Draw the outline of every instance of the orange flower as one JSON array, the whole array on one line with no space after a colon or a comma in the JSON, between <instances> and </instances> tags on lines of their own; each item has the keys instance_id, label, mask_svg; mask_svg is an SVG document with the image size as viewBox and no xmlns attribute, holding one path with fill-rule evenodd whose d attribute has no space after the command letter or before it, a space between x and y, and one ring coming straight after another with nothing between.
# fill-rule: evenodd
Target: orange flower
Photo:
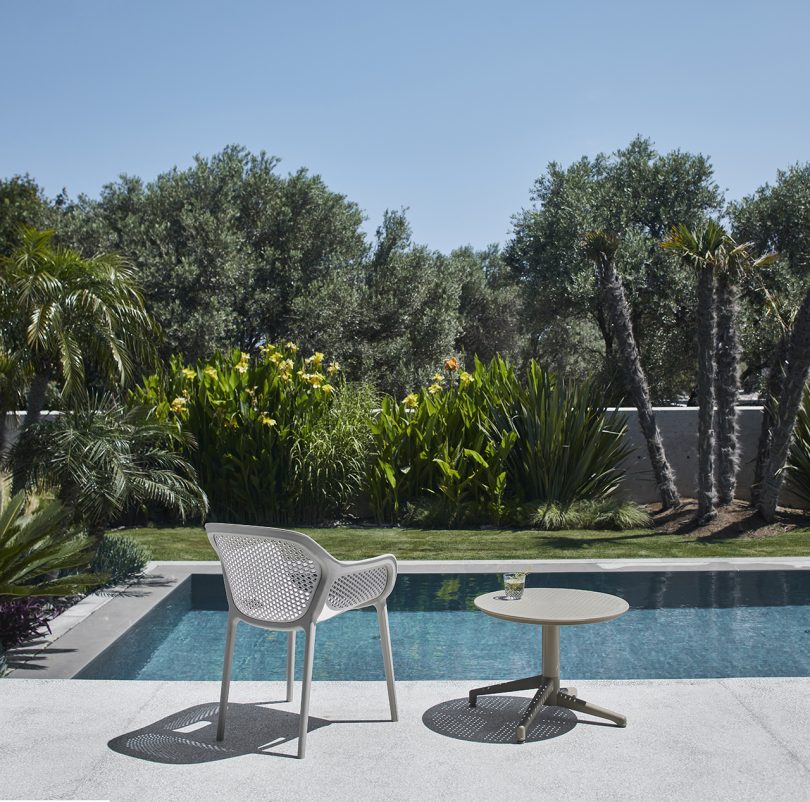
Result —
<instances>
[{"instance_id":1,"label":"orange flower","mask_svg":"<svg viewBox=\"0 0 810 802\"><path fill-rule=\"evenodd\" d=\"M447 371L454 371L458 369L459 365L458 360L454 357L445 360L444 365L444 369Z\"/></svg>"}]
</instances>

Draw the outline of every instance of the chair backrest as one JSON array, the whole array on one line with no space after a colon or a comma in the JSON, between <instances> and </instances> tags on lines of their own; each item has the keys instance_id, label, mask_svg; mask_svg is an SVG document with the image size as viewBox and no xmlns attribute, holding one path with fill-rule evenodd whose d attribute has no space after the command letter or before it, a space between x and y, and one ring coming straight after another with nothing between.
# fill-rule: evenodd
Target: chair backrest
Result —
<instances>
[{"instance_id":1,"label":"chair backrest","mask_svg":"<svg viewBox=\"0 0 810 802\"><path fill-rule=\"evenodd\" d=\"M259 622L286 624L305 618L310 612L326 568L324 559L329 556L316 542L304 534L287 530L229 524L209 523L206 527L210 541L221 561L229 605L243 616Z\"/></svg>"}]
</instances>

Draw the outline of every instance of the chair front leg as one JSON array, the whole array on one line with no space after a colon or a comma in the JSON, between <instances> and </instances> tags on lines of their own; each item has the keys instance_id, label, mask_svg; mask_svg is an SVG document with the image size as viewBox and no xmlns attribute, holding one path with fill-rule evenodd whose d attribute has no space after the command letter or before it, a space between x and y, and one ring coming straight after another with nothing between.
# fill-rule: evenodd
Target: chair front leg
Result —
<instances>
[{"instance_id":1,"label":"chair front leg","mask_svg":"<svg viewBox=\"0 0 810 802\"><path fill-rule=\"evenodd\" d=\"M316 626L313 622L306 631L305 649L303 675L298 754L298 758L302 759L305 755L308 726L309 707L311 688L315 640Z\"/></svg>"},{"instance_id":2,"label":"chair front leg","mask_svg":"<svg viewBox=\"0 0 810 802\"><path fill-rule=\"evenodd\" d=\"M377 612L380 635L380 640L386 678L391 718L392 721L398 721L398 712L396 695L394 671L392 650L387 610L387 603L377 606Z\"/></svg>"},{"instance_id":3,"label":"chair front leg","mask_svg":"<svg viewBox=\"0 0 810 802\"><path fill-rule=\"evenodd\" d=\"M295 630L290 630L288 634L287 674L286 702L292 701L294 690L295 656L296 635Z\"/></svg>"},{"instance_id":4,"label":"chair front leg","mask_svg":"<svg viewBox=\"0 0 810 802\"><path fill-rule=\"evenodd\" d=\"M220 700L218 712L218 724L216 737L217 741L222 741L224 736L232 663L233 654L235 643L235 635L238 619L229 615L226 633L226 639L223 672L222 677Z\"/></svg>"}]
</instances>

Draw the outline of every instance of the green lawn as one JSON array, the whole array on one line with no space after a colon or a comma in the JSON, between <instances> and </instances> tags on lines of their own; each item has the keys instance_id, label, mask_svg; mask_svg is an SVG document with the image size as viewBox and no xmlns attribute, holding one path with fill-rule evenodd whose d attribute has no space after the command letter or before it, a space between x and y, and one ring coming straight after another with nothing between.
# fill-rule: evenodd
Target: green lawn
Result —
<instances>
[{"instance_id":1,"label":"green lawn","mask_svg":"<svg viewBox=\"0 0 810 802\"><path fill-rule=\"evenodd\" d=\"M340 528L318 529L302 528L337 557L343 559L359 559L389 552L401 559L528 559L564 558L715 557L810 556L810 529L804 528L766 537L714 539L685 535L661 534L651 530L616 532L582 531L540 532L533 530L503 530L491 531L469 530L427 530L388 528ZM216 560L202 528L178 527L174 528L136 528L122 531L148 547L154 560Z\"/></svg>"}]
</instances>

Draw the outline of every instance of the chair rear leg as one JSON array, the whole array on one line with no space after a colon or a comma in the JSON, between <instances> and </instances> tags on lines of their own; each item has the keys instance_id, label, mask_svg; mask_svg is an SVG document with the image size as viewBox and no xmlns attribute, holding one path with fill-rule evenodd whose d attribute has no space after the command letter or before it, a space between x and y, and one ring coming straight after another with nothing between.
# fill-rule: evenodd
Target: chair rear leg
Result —
<instances>
[{"instance_id":1,"label":"chair rear leg","mask_svg":"<svg viewBox=\"0 0 810 802\"><path fill-rule=\"evenodd\" d=\"M391 718L392 721L398 721L398 713L395 684L392 650L391 644L387 610L387 604L383 604L377 608L377 612L380 635L380 640L386 678Z\"/></svg>"},{"instance_id":2,"label":"chair rear leg","mask_svg":"<svg viewBox=\"0 0 810 802\"><path fill-rule=\"evenodd\" d=\"M222 741L224 736L232 663L233 654L235 642L235 635L238 619L229 616L227 627L223 672L222 677L220 701L218 710L217 741Z\"/></svg>"},{"instance_id":3,"label":"chair rear leg","mask_svg":"<svg viewBox=\"0 0 810 802\"><path fill-rule=\"evenodd\" d=\"M316 627L315 624L311 624L306 631L305 651L303 672L302 691L298 753L297 757L301 760L305 756L308 725L309 707L311 689Z\"/></svg>"},{"instance_id":4,"label":"chair rear leg","mask_svg":"<svg viewBox=\"0 0 810 802\"><path fill-rule=\"evenodd\" d=\"M295 630L290 630L288 634L287 676L286 702L292 701L294 692L295 655L296 635Z\"/></svg>"}]
</instances>

